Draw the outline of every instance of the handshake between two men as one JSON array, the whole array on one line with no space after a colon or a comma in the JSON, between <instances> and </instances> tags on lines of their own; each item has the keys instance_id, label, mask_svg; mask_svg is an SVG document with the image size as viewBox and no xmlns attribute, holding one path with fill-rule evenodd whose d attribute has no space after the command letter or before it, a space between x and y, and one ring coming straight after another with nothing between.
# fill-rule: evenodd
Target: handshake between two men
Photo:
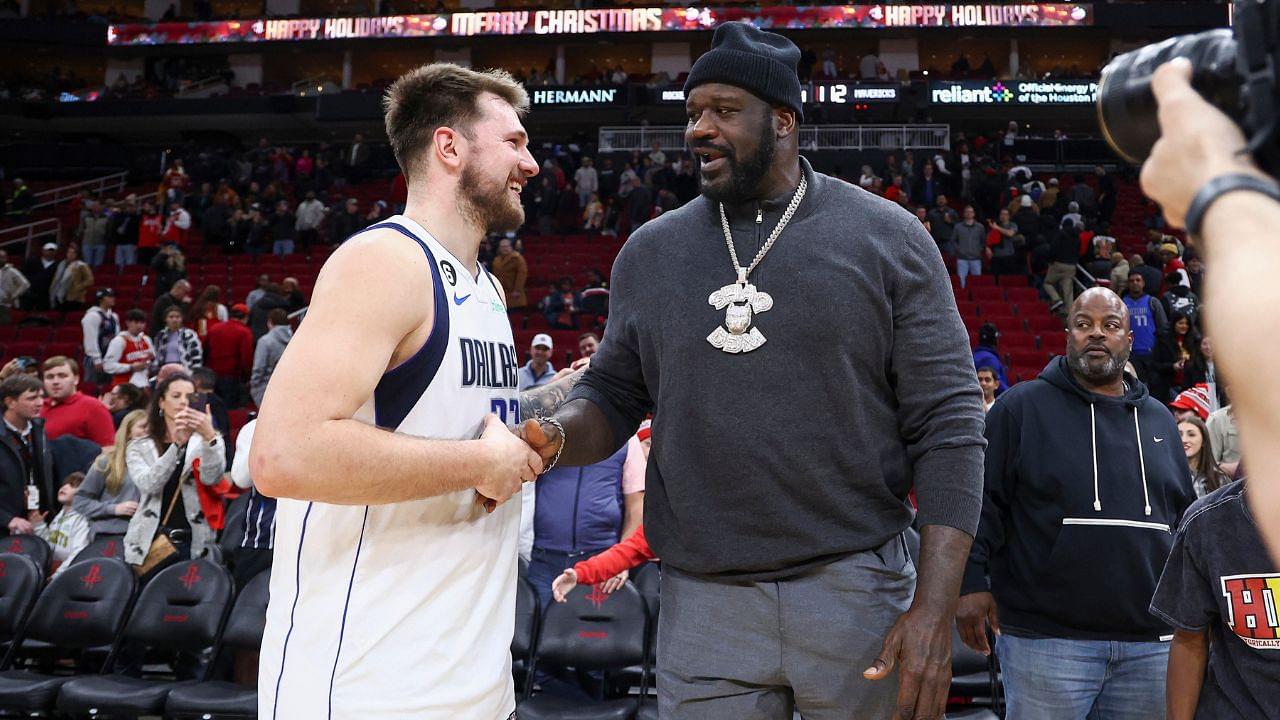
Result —
<instances>
[{"instance_id":1,"label":"handshake between two men","mask_svg":"<svg viewBox=\"0 0 1280 720\"><path fill-rule=\"evenodd\" d=\"M482 503L487 511L491 512L499 505L519 493L523 483L533 481L548 468L564 440L553 427L531 418L515 428L509 428L496 414L488 414L479 441L486 444L488 450L476 484L477 502Z\"/></svg>"}]
</instances>

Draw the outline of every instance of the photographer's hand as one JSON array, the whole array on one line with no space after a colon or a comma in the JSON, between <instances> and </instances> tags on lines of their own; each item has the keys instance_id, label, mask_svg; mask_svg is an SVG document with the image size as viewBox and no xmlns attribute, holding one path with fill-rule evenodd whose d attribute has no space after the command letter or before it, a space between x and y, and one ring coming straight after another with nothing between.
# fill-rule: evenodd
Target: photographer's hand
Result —
<instances>
[{"instance_id":1,"label":"photographer's hand","mask_svg":"<svg viewBox=\"0 0 1280 720\"><path fill-rule=\"evenodd\" d=\"M1247 141L1236 123L1200 96L1190 84L1192 66L1186 59L1178 58L1158 68L1152 78L1152 89L1159 105L1158 118L1162 132L1141 172L1142 190L1161 205L1167 222L1177 227L1183 227L1186 213L1195 194L1204 183L1217 176L1232 173L1246 173L1266 177L1244 151Z\"/></svg>"},{"instance_id":2,"label":"photographer's hand","mask_svg":"<svg viewBox=\"0 0 1280 720\"><path fill-rule=\"evenodd\" d=\"M1280 335L1259 331L1259 311L1280 304L1280 249L1275 234L1280 222L1280 203L1260 192L1229 192L1214 201L1206 211L1196 243L1206 267L1203 324L1212 330L1220 382L1224 377L1231 389L1232 408L1249 477L1249 501L1272 557L1280 560L1280 377L1275 372L1276 357L1280 356ZM1157 69L1151 85L1159 104L1159 121L1163 133L1142 171L1143 190L1162 204L1168 221L1181 226L1192 197L1207 180L1228 173L1247 173L1266 178L1249 156L1241 154L1246 139L1232 120L1202 99L1189 84L1190 67L1186 60L1175 60Z\"/></svg>"}]
</instances>

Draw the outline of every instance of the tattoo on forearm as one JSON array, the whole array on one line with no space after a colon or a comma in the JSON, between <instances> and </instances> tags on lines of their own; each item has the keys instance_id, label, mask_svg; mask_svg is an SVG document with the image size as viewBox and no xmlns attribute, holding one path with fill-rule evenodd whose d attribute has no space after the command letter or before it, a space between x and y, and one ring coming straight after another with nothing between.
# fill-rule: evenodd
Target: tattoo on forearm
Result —
<instances>
[{"instance_id":1,"label":"tattoo on forearm","mask_svg":"<svg viewBox=\"0 0 1280 720\"><path fill-rule=\"evenodd\" d=\"M555 413L564 402L572 389L579 381L585 372L586 368L546 385L528 390L520 394L520 417L526 419L532 418L538 415L549 416Z\"/></svg>"}]
</instances>

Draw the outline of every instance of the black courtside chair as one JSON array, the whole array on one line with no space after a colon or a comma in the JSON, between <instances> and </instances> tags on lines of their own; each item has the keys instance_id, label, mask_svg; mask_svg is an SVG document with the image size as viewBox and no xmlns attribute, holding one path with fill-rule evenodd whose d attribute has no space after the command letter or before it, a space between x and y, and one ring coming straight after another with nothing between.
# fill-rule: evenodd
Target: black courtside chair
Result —
<instances>
[{"instance_id":1,"label":"black courtside chair","mask_svg":"<svg viewBox=\"0 0 1280 720\"><path fill-rule=\"evenodd\" d=\"M512 641L511 650L513 661L513 672L519 685L518 696L522 699L528 698L532 688L532 673L528 671L532 665L534 653L536 649L541 617L540 599L534 586L524 575L520 575L517 581L515 630Z\"/></svg>"},{"instance_id":2,"label":"black courtside chair","mask_svg":"<svg viewBox=\"0 0 1280 720\"><path fill-rule=\"evenodd\" d=\"M50 575L51 564L53 557L52 550L46 541L35 535L25 534L23 535L11 535L0 540L0 552L24 555L32 559L46 577Z\"/></svg>"},{"instance_id":3,"label":"black courtside chair","mask_svg":"<svg viewBox=\"0 0 1280 720\"><path fill-rule=\"evenodd\" d=\"M105 558L115 558L123 560L124 552L123 537L116 535L104 535L96 538L68 562L72 564L87 560Z\"/></svg>"},{"instance_id":4,"label":"black courtside chair","mask_svg":"<svg viewBox=\"0 0 1280 720\"><path fill-rule=\"evenodd\" d=\"M566 603L554 603L544 611L541 631L530 672L534 672L539 662L585 670L617 671L639 663L643 666L639 697L592 701L582 701L539 694L519 704L518 713L521 720L631 720L637 712L640 699L647 690L649 667L647 660L648 612L644 599L632 584L628 583L608 596L593 585L579 585L569 594Z\"/></svg>"},{"instance_id":5,"label":"black courtside chair","mask_svg":"<svg viewBox=\"0 0 1280 720\"><path fill-rule=\"evenodd\" d=\"M195 559L178 563L162 571L142 590L125 626L120 644L131 643L164 653L200 653L216 645L233 598L233 582L229 572L223 567L205 559ZM176 687L196 682L139 678L113 673L77 678L63 685L57 699L57 710L73 718L85 718L100 715L161 715L169 692ZM114 661L119 655L118 649L106 666L108 671L114 670Z\"/></svg>"},{"instance_id":6,"label":"black courtside chair","mask_svg":"<svg viewBox=\"0 0 1280 720\"><path fill-rule=\"evenodd\" d=\"M644 599L649 613L648 653L650 669L656 667L657 630L660 607L661 568L658 562L646 562L630 571L630 580ZM642 676L643 668L639 665L635 665L617 674L617 679L628 687L637 686Z\"/></svg>"},{"instance_id":7,"label":"black courtside chair","mask_svg":"<svg viewBox=\"0 0 1280 720\"><path fill-rule=\"evenodd\" d=\"M651 667L656 665L657 628L660 611L661 565L655 562L646 562L631 573L631 581L644 599L648 608L650 621L650 648L649 655Z\"/></svg>"},{"instance_id":8,"label":"black courtside chair","mask_svg":"<svg viewBox=\"0 0 1280 720\"><path fill-rule=\"evenodd\" d=\"M27 556L3 552L0 556L0 643L7 647L18 637L32 610L43 586L43 571Z\"/></svg>"},{"instance_id":9,"label":"black courtside chair","mask_svg":"<svg viewBox=\"0 0 1280 720\"><path fill-rule=\"evenodd\" d=\"M169 694L165 706L165 717L171 720L227 720L257 717L257 688L209 678L210 672L217 664L218 654L238 650L256 651L260 649L266 619L271 573L267 570L260 573L247 583L236 600L220 640L201 682L194 684L175 687Z\"/></svg>"},{"instance_id":10,"label":"black courtside chair","mask_svg":"<svg viewBox=\"0 0 1280 720\"><path fill-rule=\"evenodd\" d=\"M81 650L103 646L115 646L132 604L137 583L133 571L120 560L104 559L79 563L53 580L40 596L19 638L12 643L0 667L0 711L30 714L51 712L62 685L74 679L74 675L55 675L14 668L16 659L21 657L24 643L34 642L66 650Z\"/></svg>"}]
</instances>

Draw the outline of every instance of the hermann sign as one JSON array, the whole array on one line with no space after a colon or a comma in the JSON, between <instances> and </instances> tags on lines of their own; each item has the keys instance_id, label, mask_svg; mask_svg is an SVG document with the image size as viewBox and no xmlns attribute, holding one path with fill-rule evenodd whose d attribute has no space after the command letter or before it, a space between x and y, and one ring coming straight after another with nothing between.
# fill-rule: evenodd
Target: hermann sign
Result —
<instances>
[{"instance_id":1,"label":"hermann sign","mask_svg":"<svg viewBox=\"0 0 1280 720\"><path fill-rule=\"evenodd\" d=\"M528 89L532 106L545 107L596 107L623 104L627 98L622 88L614 87L537 87Z\"/></svg>"}]
</instances>

